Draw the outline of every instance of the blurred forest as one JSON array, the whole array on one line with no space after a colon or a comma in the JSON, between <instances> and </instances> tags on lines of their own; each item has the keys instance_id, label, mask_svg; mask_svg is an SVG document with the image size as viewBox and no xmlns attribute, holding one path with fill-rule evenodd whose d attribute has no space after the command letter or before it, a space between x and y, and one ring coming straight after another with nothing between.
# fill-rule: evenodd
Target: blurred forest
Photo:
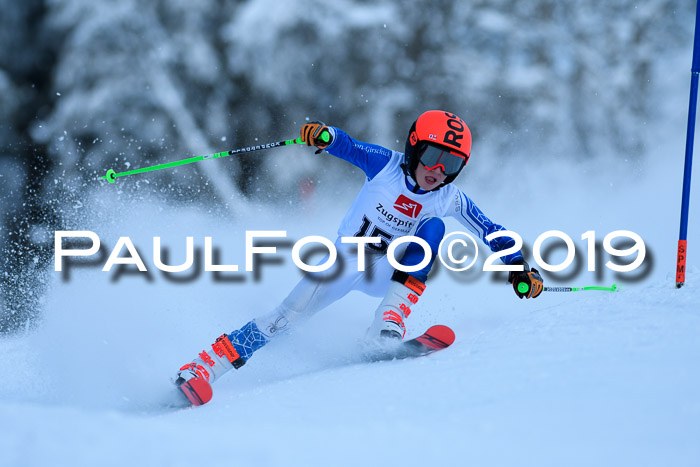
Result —
<instances>
[{"instance_id":1,"label":"blurred forest","mask_svg":"<svg viewBox=\"0 0 700 467\"><path fill-rule=\"evenodd\" d=\"M669 63L663 59L690 50L695 6L690 0L480 0L468 1L426 0L333 0L162 1L110 0L0 0L0 305L0 334L30 326L53 258L52 231L77 228L70 208L85 198L96 177L111 167L118 171L187 157L294 137L306 119L320 119L362 139L400 150L411 122L422 111L440 107L462 115L479 139L479 150L507 160L523 155L578 159L608 156L643 159L654 122L664 117L657 110L654 81ZM215 201L235 213L228 201L240 196L267 203L262 187L276 186L291 197L299 195L291 185L309 166L274 170L264 152L259 157L233 158L224 167L206 163L152 174L150 189L165 200Z\"/></svg>"}]
</instances>

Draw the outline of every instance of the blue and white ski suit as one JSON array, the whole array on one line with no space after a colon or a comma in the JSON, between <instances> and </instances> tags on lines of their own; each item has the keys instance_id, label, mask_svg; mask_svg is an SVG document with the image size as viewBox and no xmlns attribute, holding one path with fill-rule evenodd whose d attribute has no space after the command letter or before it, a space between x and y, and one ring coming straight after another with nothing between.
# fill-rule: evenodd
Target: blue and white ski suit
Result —
<instances>
[{"instance_id":1,"label":"blue and white ski suit","mask_svg":"<svg viewBox=\"0 0 700 467\"><path fill-rule=\"evenodd\" d=\"M246 360L271 338L300 320L308 317L356 289L372 296L382 297L386 294L394 269L387 259L386 250L389 243L401 236L414 235L423 239L431 246L433 260L446 229L440 218L451 216L486 243L494 253L513 246L514 242L510 237L500 237L487 242L486 236L505 228L491 221L464 192L451 183L435 191L414 190L416 182L405 174L401 166L404 154L380 146L355 140L338 128L330 128L332 143L326 148L327 152L360 168L366 175L366 181L340 225L335 245L342 260L325 273L309 273L301 280L282 303L270 313L246 324L243 328L228 335L239 353ZM381 243L367 245L366 271L358 271L356 247L341 242L340 237L364 237L380 237ZM395 255L406 266L418 265L424 257L423 247L411 242ZM410 274L425 283L433 261L426 267ZM521 251L501 257L506 265L523 259ZM334 280L319 280L332 275Z\"/></svg>"}]
</instances>

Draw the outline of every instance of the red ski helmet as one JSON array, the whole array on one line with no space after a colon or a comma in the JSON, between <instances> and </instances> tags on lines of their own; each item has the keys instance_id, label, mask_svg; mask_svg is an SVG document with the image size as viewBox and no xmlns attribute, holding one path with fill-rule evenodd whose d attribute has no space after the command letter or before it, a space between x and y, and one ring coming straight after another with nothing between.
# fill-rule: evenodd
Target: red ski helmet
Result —
<instances>
[{"instance_id":1,"label":"red ski helmet","mask_svg":"<svg viewBox=\"0 0 700 467\"><path fill-rule=\"evenodd\" d=\"M438 110L432 110L421 114L411 126L405 146L405 160L402 166L406 174L416 179L415 172L419 162L423 162L429 170L439 166L447 176L443 185L454 181L469 159L471 150L471 133L465 122L455 114Z\"/></svg>"}]
</instances>

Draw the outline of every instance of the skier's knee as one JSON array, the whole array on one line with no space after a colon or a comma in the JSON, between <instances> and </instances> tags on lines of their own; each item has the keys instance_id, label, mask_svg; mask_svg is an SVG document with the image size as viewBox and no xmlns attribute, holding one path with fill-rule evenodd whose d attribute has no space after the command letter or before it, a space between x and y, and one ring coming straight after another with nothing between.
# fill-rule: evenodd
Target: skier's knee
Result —
<instances>
[{"instance_id":1,"label":"skier's knee","mask_svg":"<svg viewBox=\"0 0 700 467\"><path fill-rule=\"evenodd\" d=\"M429 251L426 251L422 245L414 242L409 243L403 256L400 262L403 266L414 266L419 264L424 261L426 254L430 256L428 264L421 269L410 273L410 275L424 283L432 267L445 231L445 226L443 221L439 218L434 217L423 221L419 226L416 232L415 236L424 240L429 245Z\"/></svg>"},{"instance_id":2,"label":"skier's knee","mask_svg":"<svg viewBox=\"0 0 700 467\"><path fill-rule=\"evenodd\" d=\"M421 238L427 242L431 247L435 255L438 247L444 236L446 228L442 219L436 217L432 217L423 221L417 228L415 236Z\"/></svg>"}]
</instances>

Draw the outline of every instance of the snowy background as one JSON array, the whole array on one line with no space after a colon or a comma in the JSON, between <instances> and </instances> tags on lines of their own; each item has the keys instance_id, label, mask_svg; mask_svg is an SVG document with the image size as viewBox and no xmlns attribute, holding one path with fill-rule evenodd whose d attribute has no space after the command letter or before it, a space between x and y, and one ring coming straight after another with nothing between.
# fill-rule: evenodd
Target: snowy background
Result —
<instances>
[{"instance_id":1,"label":"snowy background","mask_svg":"<svg viewBox=\"0 0 700 467\"><path fill-rule=\"evenodd\" d=\"M692 195L687 287L675 290L674 277L695 5L687 1L477 2L417 1L408 8L397 1L324 3L314 1L172 2L2 1L0 36L0 348L5 371L0 390L0 465L189 465L227 461L242 465L352 465L450 463L482 465L698 465L700 459L699 297L700 254L692 241L699 231L697 179ZM621 293L544 294L536 300L519 301L501 278L479 273L453 274L440 267L407 325L412 335L437 322L453 326L458 339L450 349L420 360L366 364L352 363L378 300L353 293L255 356L247 366L216 383L214 401L201 408L175 411L162 408L173 372L216 337L277 306L301 275L281 248L282 263L263 265L261 274L166 276L153 266L152 237L160 236L173 264L184 262L184 237L193 236L199 249L211 235L224 263L242 265L245 230L287 230L291 240L314 234L331 238L364 178L358 169L305 148L284 148L118 180L113 186L97 180L110 167L118 171L222 150L294 137L306 119L322 119L361 139L401 150L408 126L421 111L435 107L455 111L469 123L474 137L473 158L457 182L491 218L522 234L526 245L551 228L568 233L577 245L577 259L586 265L584 231L595 230L598 240L613 230L631 230L643 237L649 253L640 274L613 274L602 253L595 272L544 274L547 285L622 285ZM100 272L105 258L70 268L68 277L53 271L53 231L90 229L99 235L107 255L120 236L130 236L142 255L150 274Z\"/></svg>"}]
</instances>

